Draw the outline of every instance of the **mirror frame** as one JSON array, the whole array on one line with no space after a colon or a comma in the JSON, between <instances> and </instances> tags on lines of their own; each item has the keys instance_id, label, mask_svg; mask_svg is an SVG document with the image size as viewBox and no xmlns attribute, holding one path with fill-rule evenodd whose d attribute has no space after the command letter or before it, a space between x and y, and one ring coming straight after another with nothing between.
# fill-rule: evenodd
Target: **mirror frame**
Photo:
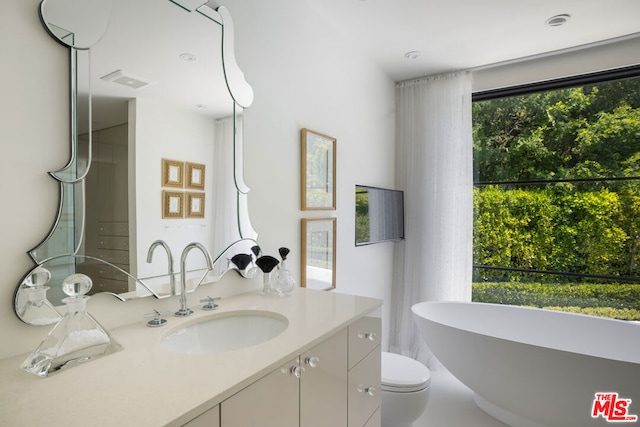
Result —
<instances>
[{"instance_id":1,"label":"mirror frame","mask_svg":"<svg viewBox=\"0 0 640 427\"><path fill-rule=\"evenodd\" d=\"M48 34L59 43L69 48L70 120L70 158L67 164L60 170L49 172L49 175L59 182L59 200L57 212L50 230L40 243L27 252L36 265L25 274L16 288L14 299L14 311L18 318L28 324L19 314L24 305L25 298L21 291L27 289L31 276L37 268L48 262L68 258L73 262L82 258L88 259L115 269L140 285L147 294L141 296L153 296L157 298L170 297L173 293L161 296L156 293L144 281L137 278L113 264L102 259L80 253L85 230L85 180L91 165L92 135L91 92L85 97L86 107L78 102L78 65L79 59L89 62L91 46L100 40L106 31L106 25L103 33L87 46L75 46L57 35L46 21L44 9L48 3L56 0L41 0L39 10L40 20ZM188 13L197 13L221 26L222 34L222 43L220 47L225 83L233 101L233 119L236 124L241 116L237 112L250 106L253 101L253 90L236 62L234 50L234 32L233 22L227 9L221 6L214 10L207 5L205 0L166 0L178 6ZM207 282L218 281L228 270L236 270L242 277L251 278L255 276L254 268L238 269L230 260L234 248L240 248L247 253L251 253L250 248L256 245L257 234L251 225L249 218L236 218L240 239L230 244L219 254L213 254L214 270L206 270L191 291L195 289L208 278ZM75 239L73 249L67 253L46 253L42 256L39 251L43 250L59 228L64 210L71 207L80 209L78 227L80 231ZM236 187L236 205L246 207L249 188L244 182L242 166L242 143L236 130L233 135L234 165L234 179ZM78 121L80 108L86 108L88 112L88 138L81 142L78 133ZM110 292L100 292L109 294L122 301L130 298ZM113 4L112 0L104 0L100 6L108 6L109 13ZM77 158L79 149L88 156L86 160ZM188 271L192 273L200 271Z\"/></svg>"}]
</instances>

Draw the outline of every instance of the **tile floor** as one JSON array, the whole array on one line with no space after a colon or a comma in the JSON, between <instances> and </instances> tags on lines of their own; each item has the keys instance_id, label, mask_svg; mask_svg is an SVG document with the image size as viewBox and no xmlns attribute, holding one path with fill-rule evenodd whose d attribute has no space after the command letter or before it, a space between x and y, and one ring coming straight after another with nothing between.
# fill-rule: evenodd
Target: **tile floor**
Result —
<instances>
[{"instance_id":1,"label":"tile floor","mask_svg":"<svg viewBox=\"0 0 640 427\"><path fill-rule=\"evenodd\" d=\"M476 406L471 390L464 385L454 377L444 368L440 366L431 372L432 381L430 399L426 410L422 417L414 423L414 427L507 427L505 424L488 415Z\"/></svg>"}]
</instances>

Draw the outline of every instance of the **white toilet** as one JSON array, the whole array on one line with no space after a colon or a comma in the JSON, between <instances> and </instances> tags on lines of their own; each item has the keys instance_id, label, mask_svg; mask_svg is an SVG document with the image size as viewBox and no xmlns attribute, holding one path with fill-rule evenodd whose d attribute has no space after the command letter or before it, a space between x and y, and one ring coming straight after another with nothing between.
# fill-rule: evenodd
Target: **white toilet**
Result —
<instances>
[{"instance_id":1,"label":"white toilet","mask_svg":"<svg viewBox=\"0 0 640 427\"><path fill-rule=\"evenodd\" d=\"M415 421L423 414L429 398L431 378L429 369L420 362L405 356L386 352L382 352L381 371L382 382L381 391L381 403L382 427L411 427Z\"/></svg>"}]
</instances>

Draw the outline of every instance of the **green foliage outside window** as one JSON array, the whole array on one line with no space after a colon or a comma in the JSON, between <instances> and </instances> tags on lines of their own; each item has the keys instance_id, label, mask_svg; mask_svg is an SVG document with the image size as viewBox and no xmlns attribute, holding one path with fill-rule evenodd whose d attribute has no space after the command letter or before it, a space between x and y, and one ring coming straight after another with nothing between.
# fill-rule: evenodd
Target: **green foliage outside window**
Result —
<instances>
[{"instance_id":1,"label":"green foliage outside window","mask_svg":"<svg viewBox=\"0 0 640 427\"><path fill-rule=\"evenodd\" d=\"M627 287L640 290L640 283L633 285L633 279L640 279L640 78L474 103L473 124L475 181L480 184L474 190L474 264L515 269L519 271L474 269L474 301L513 303L544 307L563 307L567 310L620 318L640 320L640 291L628 292ZM596 296L602 286L615 286L626 301L626 307L603 298L601 305L593 305L594 297L564 300L547 288L540 294L542 288L531 285L541 283L558 288L577 283L588 283ZM603 285L602 280L541 273L525 274L518 269L625 278L620 283ZM515 285L526 287L517 289L518 298L504 298L507 294L513 296ZM528 292L532 298L521 297Z\"/></svg>"}]
</instances>

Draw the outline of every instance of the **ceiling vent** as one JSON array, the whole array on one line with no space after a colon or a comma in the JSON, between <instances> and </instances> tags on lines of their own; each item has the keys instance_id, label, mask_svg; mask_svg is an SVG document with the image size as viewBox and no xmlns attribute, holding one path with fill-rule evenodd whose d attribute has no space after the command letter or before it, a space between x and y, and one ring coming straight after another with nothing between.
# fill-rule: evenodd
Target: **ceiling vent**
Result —
<instances>
[{"instance_id":1,"label":"ceiling vent","mask_svg":"<svg viewBox=\"0 0 640 427\"><path fill-rule=\"evenodd\" d=\"M121 70L118 70L101 77L102 80L119 84L135 89L139 89L146 86L150 84L150 83L143 80L130 74L126 73Z\"/></svg>"}]
</instances>

